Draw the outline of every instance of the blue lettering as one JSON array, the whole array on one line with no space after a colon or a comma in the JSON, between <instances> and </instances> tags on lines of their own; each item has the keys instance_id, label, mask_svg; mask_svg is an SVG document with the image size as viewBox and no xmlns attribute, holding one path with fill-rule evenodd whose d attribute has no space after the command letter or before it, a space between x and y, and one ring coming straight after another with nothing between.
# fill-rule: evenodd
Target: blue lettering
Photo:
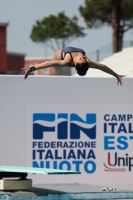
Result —
<instances>
[{"instance_id":1,"label":"blue lettering","mask_svg":"<svg viewBox=\"0 0 133 200\"><path fill-rule=\"evenodd\" d=\"M51 142L51 148L56 148L56 144L55 146L56 143L55 142Z\"/></svg>"},{"instance_id":2,"label":"blue lettering","mask_svg":"<svg viewBox=\"0 0 133 200\"><path fill-rule=\"evenodd\" d=\"M111 115L107 114L105 116L104 114L104 119L105 121L109 121L111 119L109 118L110 116Z\"/></svg>"},{"instance_id":3,"label":"blue lettering","mask_svg":"<svg viewBox=\"0 0 133 200\"><path fill-rule=\"evenodd\" d=\"M44 148L49 148L50 146L50 142L44 142Z\"/></svg>"},{"instance_id":4,"label":"blue lettering","mask_svg":"<svg viewBox=\"0 0 133 200\"><path fill-rule=\"evenodd\" d=\"M109 124L111 127L111 132L114 133L115 131L115 126L118 124L116 123L109 123Z\"/></svg>"},{"instance_id":5,"label":"blue lettering","mask_svg":"<svg viewBox=\"0 0 133 200\"><path fill-rule=\"evenodd\" d=\"M130 114L128 114L127 116L127 120L128 122L131 118L132 119L133 116Z\"/></svg>"},{"instance_id":6,"label":"blue lettering","mask_svg":"<svg viewBox=\"0 0 133 200\"><path fill-rule=\"evenodd\" d=\"M80 136L81 130L84 134L85 132L85 135L91 139L95 139L96 137L96 114L86 114L86 121L85 121L76 114L75 113L71 113L73 114L70 114L70 138L73 139L80 139ZM74 122L76 121L80 123L89 124L93 124L95 125L91 128L85 128L81 126L80 126L76 123Z\"/></svg>"},{"instance_id":7,"label":"blue lettering","mask_svg":"<svg viewBox=\"0 0 133 200\"><path fill-rule=\"evenodd\" d=\"M119 114L119 121L126 121L126 115L125 114L123 115Z\"/></svg>"},{"instance_id":8,"label":"blue lettering","mask_svg":"<svg viewBox=\"0 0 133 200\"><path fill-rule=\"evenodd\" d=\"M86 172L87 173L91 174L95 172L96 170L96 165L94 161L87 161L84 165L84 169ZM91 169L89 169L89 165L91 165Z\"/></svg>"},{"instance_id":9,"label":"blue lettering","mask_svg":"<svg viewBox=\"0 0 133 200\"><path fill-rule=\"evenodd\" d=\"M50 161L46 161L46 168L50 168Z\"/></svg>"},{"instance_id":10,"label":"blue lettering","mask_svg":"<svg viewBox=\"0 0 133 200\"><path fill-rule=\"evenodd\" d=\"M58 154L58 150L55 150L55 159L62 159L62 157L59 157Z\"/></svg>"},{"instance_id":11,"label":"blue lettering","mask_svg":"<svg viewBox=\"0 0 133 200\"><path fill-rule=\"evenodd\" d=\"M95 155L93 150L91 149L88 154L87 159L91 159L90 158L96 159Z\"/></svg>"},{"instance_id":12,"label":"blue lettering","mask_svg":"<svg viewBox=\"0 0 133 200\"><path fill-rule=\"evenodd\" d=\"M133 123L129 123L129 133L133 133L132 124Z\"/></svg>"},{"instance_id":13,"label":"blue lettering","mask_svg":"<svg viewBox=\"0 0 133 200\"><path fill-rule=\"evenodd\" d=\"M118 133L122 132L127 133L127 131L124 123L121 123L118 130Z\"/></svg>"},{"instance_id":14,"label":"blue lettering","mask_svg":"<svg viewBox=\"0 0 133 200\"><path fill-rule=\"evenodd\" d=\"M32 144L32 148L35 148L37 146L37 142L33 142Z\"/></svg>"},{"instance_id":15,"label":"blue lettering","mask_svg":"<svg viewBox=\"0 0 133 200\"><path fill-rule=\"evenodd\" d=\"M68 145L66 141L63 146L63 148L68 148Z\"/></svg>"},{"instance_id":16,"label":"blue lettering","mask_svg":"<svg viewBox=\"0 0 133 200\"><path fill-rule=\"evenodd\" d=\"M114 150L115 149L115 146L114 146L114 139L115 139L115 136L106 136L104 137L104 148L105 150ZM112 145L111 144L112 144ZM111 145L111 146L110 145Z\"/></svg>"},{"instance_id":17,"label":"blue lettering","mask_svg":"<svg viewBox=\"0 0 133 200\"><path fill-rule=\"evenodd\" d=\"M83 142L79 142L78 145L79 148L83 148L84 144Z\"/></svg>"},{"instance_id":18,"label":"blue lettering","mask_svg":"<svg viewBox=\"0 0 133 200\"><path fill-rule=\"evenodd\" d=\"M64 169L64 165L66 165L66 170L70 170L72 169L72 165L75 165L75 171L81 172L80 171L82 170L80 169L83 164L84 168L84 169L86 173L91 174L95 172L96 170L96 163L94 161L90 160L89 160L84 163L83 162L82 160L76 160L71 162L73 163L71 163L68 161L64 160L59 163L57 161L53 161L52 163L49 161L42 161L36 162L38 161L32 161L32 166L36 168L45 168L43 167L48 168L59 169L63 170ZM53 166L49 165L53 163Z\"/></svg>"},{"instance_id":19,"label":"blue lettering","mask_svg":"<svg viewBox=\"0 0 133 200\"><path fill-rule=\"evenodd\" d=\"M68 131L68 114L64 113L59 113L58 115L58 119L64 119L64 121L60 122L57 126L57 134L58 132L57 137L59 139L67 139L68 135L67 137Z\"/></svg>"},{"instance_id":20,"label":"blue lettering","mask_svg":"<svg viewBox=\"0 0 133 200\"><path fill-rule=\"evenodd\" d=\"M62 142L57 142L57 148L60 148L58 147L62 148Z\"/></svg>"},{"instance_id":21,"label":"blue lettering","mask_svg":"<svg viewBox=\"0 0 133 200\"><path fill-rule=\"evenodd\" d=\"M57 161L53 161L53 168L56 169L57 169Z\"/></svg>"},{"instance_id":22,"label":"blue lettering","mask_svg":"<svg viewBox=\"0 0 133 200\"><path fill-rule=\"evenodd\" d=\"M32 159L35 160L36 158L36 151L34 149L32 152Z\"/></svg>"},{"instance_id":23,"label":"blue lettering","mask_svg":"<svg viewBox=\"0 0 133 200\"><path fill-rule=\"evenodd\" d=\"M96 142L91 142L91 146L92 148L96 148ZM86 149L86 144L85 147Z\"/></svg>"},{"instance_id":24,"label":"blue lettering","mask_svg":"<svg viewBox=\"0 0 133 200\"><path fill-rule=\"evenodd\" d=\"M76 159L76 157L74 151L71 149L68 155L68 159L72 158L75 159Z\"/></svg>"},{"instance_id":25,"label":"blue lettering","mask_svg":"<svg viewBox=\"0 0 133 200\"><path fill-rule=\"evenodd\" d=\"M82 151L78 149L77 152L77 158L80 159L80 155L82 159L85 159L86 157L86 150L84 149L82 153Z\"/></svg>"},{"instance_id":26,"label":"blue lettering","mask_svg":"<svg viewBox=\"0 0 133 200\"><path fill-rule=\"evenodd\" d=\"M37 150L37 151L39 154L39 159L43 159L43 158L42 155L43 157L43 152L45 152L45 150Z\"/></svg>"},{"instance_id":27,"label":"blue lettering","mask_svg":"<svg viewBox=\"0 0 133 200\"><path fill-rule=\"evenodd\" d=\"M104 123L104 133L107 133L107 123Z\"/></svg>"},{"instance_id":28,"label":"blue lettering","mask_svg":"<svg viewBox=\"0 0 133 200\"><path fill-rule=\"evenodd\" d=\"M84 162L80 160L81 161L72 161L72 164L75 164L76 168L74 169L79 172L80 172L80 165Z\"/></svg>"},{"instance_id":29,"label":"blue lettering","mask_svg":"<svg viewBox=\"0 0 133 200\"><path fill-rule=\"evenodd\" d=\"M112 121L117 121L116 115L114 113L111 120Z\"/></svg>"},{"instance_id":30,"label":"blue lettering","mask_svg":"<svg viewBox=\"0 0 133 200\"><path fill-rule=\"evenodd\" d=\"M43 148L43 143L42 142L38 142L38 148Z\"/></svg>"},{"instance_id":31,"label":"blue lettering","mask_svg":"<svg viewBox=\"0 0 133 200\"><path fill-rule=\"evenodd\" d=\"M33 126L33 139L43 139L43 134L45 134L45 132L55 132L55 127L51 127L43 126L35 122L38 120L42 120L46 121L51 122L55 121L55 114L51 113L47 114L48 113L44 114L40 113L42 114L36 113L34 114L33 115L33 123L34 121Z\"/></svg>"},{"instance_id":32,"label":"blue lettering","mask_svg":"<svg viewBox=\"0 0 133 200\"><path fill-rule=\"evenodd\" d=\"M32 167L39 168L44 168L44 161L40 161L40 167L37 161L33 161L32 163Z\"/></svg>"},{"instance_id":33,"label":"blue lettering","mask_svg":"<svg viewBox=\"0 0 133 200\"><path fill-rule=\"evenodd\" d=\"M133 136L130 136L129 139L132 140L133 140Z\"/></svg>"},{"instance_id":34,"label":"blue lettering","mask_svg":"<svg viewBox=\"0 0 133 200\"><path fill-rule=\"evenodd\" d=\"M48 150L46 154L45 159L49 159L47 158L51 159L55 159L54 158L52 154L51 150Z\"/></svg>"},{"instance_id":35,"label":"blue lettering","mask_svg":"<svg viewBox=\"0 0 133 200\"><path fill-rule=\"evenodd\" d=\"M118 143L122 144L124 146L118 145L117 144L117 148L120 150L124 150L128 148L128 143L124 140L127 140L127 137L125 136L119 136L117 139Z\"/></svg>"},{"instance_id":36,"label":"blue lettering","mask_svg":"<svg viewBox=\"0 0 133 200\"><path fill-rule=\"evenodd\" d=\"M59 169L63 169L63 165L66 165L67 166L67 170L71 170L71 164L67 161L62 161L59 165Z\"/></svg>"},{"instance_id":37,"label":"blue lettering","mask_svg":"<svg viewBox=\"0 0 133 200\"><path fill-rule=\"evenodd\" d=\"M88 138L92 139L95 139L96 137L96 114L94 113L87 113L86 116L86 120L84 120L78 115L74 113L70 114L70 126L68 126L69 121L68 120L68 113L58 113L57 115L57 119L55 113L34 113L33 116L33 139L40 140L41 140L44 138L45 134L45 132L53 132L54 134L57 133L57 138L60 139L64 139L64 140L68 138L68 136L69 130L70 132L70 138L73 139L80 139L81 130ZM52 127L47 126L47 123L45 126L45 122L52 122L59 119L60 122L57 125L57 127L54 126ZM38 143L38 148L43 148L43 143L41 142ZM44 121L44 125L43 127L40 123L39 125L39 120L40 120ZM44 143L45 145L49 145L44 148L48 148L50 147L50 143ZM51 148L55 148L55 143L51 143ZM87 125L91 125L89 124L95 125L91 128L90 129ZM37 143L33 143L33 148L36 147ZM68 148L67 143L65 143L66 147L65 145L64 148ZM82 126L82 124L83 124L87 126ZM68 127L70 127L70 130L69 129L68 131ZM81 126L78 124L81 123Z\"/></svg>"},{"instance_id":38,"label":"blue lettering","mask_svg":"<svg viewBox=\"0 0 133 200\"><path fill-rule=\"evenodd\" d=\"M66 150L63 150L63 159L66 159Z\"/></svg>"}]
</instances>

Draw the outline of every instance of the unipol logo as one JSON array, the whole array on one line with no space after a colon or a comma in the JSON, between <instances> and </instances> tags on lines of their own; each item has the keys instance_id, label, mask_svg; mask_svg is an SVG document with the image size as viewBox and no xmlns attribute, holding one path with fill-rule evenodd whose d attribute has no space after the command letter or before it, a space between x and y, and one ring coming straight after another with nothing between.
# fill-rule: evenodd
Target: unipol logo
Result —
<instances>
[{"instance_id":1,"label":"unipol logo","mask_svg":"<svg viewBox=\"0 0 133 200\"><path fill-rule=\"evenodd\" d=\"M57 138L62 140L63 139L67 139L68 137L71 139L80 139L81 132L83 132L87 137L91 139L95 139L96 137L96 114L92 113L87 113L85 117L85 120L81 118L78 114L74 113L69 114L67 113L57 113L59 114L51 113L34 113L33 116L33 139L37 139L39 140L45 138L45 132L52 132L57 134Z\"/></svg>"}]
</instances>

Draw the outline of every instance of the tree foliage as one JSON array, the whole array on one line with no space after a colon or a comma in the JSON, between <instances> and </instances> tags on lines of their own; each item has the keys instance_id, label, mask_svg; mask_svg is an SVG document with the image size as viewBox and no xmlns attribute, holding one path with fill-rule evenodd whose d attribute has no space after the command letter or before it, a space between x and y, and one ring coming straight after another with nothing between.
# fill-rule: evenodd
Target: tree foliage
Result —
<instances>
[{"instance_id":1,"label":"tree foliage","mask_svg":"<svg viewBox=\"0 0 133 200\"><path fill-rule=\"evenodd\" d=\"M55 51L57 49L65 47L66 45L67 44L76 38L85 36L85 33L83 32L84 28L79 26L78 25L78 18L75 16L71 18L70 18L63 13L65 12L59 12L57 16L53 15L51 15L42 19L41 21L37 20L35 25L33 25L30 37L34 42L39 42L47 44L50 47ZM56 47L55 49L55 45L56 43Z\"/></svg>"},{"instance_id":2,"label":"tree foliage","mask_svg":"<svg viewBox=\"0 0 133 200\"><path fill-rule=\"evenodd\" d=\"M84 5L79 7L79 10L82 17L83 17L88 28L98 28L105 24L113 27L113 48L114 52L121 50L122 46L123 36L125 32L132 28L133 28L133 0L85 0L85 4Z\"/></svg>"}]
</instances>

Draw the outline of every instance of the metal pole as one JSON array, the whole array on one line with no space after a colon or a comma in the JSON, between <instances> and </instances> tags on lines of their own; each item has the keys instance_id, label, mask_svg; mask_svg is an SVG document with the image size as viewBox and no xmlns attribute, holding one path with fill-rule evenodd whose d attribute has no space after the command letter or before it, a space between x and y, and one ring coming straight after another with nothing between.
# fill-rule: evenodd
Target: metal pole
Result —
<instances>
[{"instance_id":1,"label":"metal pole","mask_svg":"<svg viewBox=\"0 0 133 200\"><path fill-rule=\"evenodd\" d=\"M96 53L96 60L98 63L100 59L99 58L99 50L97 50Z\"/></svg>"}]
</instances>

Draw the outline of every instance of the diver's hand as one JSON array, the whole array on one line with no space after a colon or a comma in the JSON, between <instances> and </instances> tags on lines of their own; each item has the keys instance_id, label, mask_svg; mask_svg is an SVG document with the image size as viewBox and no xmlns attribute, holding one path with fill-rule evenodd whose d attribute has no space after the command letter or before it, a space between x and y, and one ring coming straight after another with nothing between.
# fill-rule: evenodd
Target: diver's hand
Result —
<instances>
[{"instance_id":1,"label":"diver's hand","mask_svg":"<svg viewBox=\"0 0 133 200\"><path fill-rule=\"evenodd\" d=\"M27 78L30 73L30 68L29 67L27 68L23 68L21 69L25 71L24 78L25 80Z\"/></svg>"},{"instance_id":2,"label":"diver's hand","mask_svg":"<svg viewBox=\"0 0 133 200\"><path fill-rule=\"evenodd\" d=\"M122 78L126 76L125 75L121 75L117 74L117 77L116 77L118 81L117 84L118 86L120 83L121 87L123 85L123 81Z\"/></svg>"}]
</instances>

